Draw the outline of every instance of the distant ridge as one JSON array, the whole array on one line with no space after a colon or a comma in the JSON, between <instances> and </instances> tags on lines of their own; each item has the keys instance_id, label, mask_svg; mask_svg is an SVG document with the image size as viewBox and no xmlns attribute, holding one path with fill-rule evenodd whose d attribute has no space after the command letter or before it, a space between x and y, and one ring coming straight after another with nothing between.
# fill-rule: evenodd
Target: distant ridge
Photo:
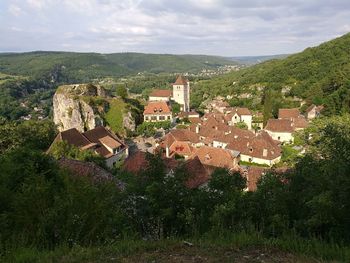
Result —
<instances>
[{"instance_id":1,"label":"distant ridge","mask_svg":"<svg viewBox=\"0 0 350 263\"><path fill-rule=\"evenodd\" d=\"M23 53L0 53L0 72L6 74L26 76L39 76L44 75L48 72L59 71L63 79L65 78L79 82L95 78L108 77L118 77L141 72L161 73L162 72L172 73L185 72L195 72L204 69L213 69L225 65L232 65L239 64L228 58L216 56L196 55L180 55L162 54L124 53L103 54L97 53L83 53L52 51L35 51Z\"/></svg>"}]
</instances>

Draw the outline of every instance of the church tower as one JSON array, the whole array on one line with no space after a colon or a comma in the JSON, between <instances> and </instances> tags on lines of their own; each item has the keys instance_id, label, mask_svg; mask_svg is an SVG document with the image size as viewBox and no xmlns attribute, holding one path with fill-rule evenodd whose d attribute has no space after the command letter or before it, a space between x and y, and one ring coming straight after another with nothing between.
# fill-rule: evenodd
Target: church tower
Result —
<instances>
[{"instance_id":1,"label":"church tower","mask_svg":"<svg viewBox=\"0 0 350 263\"><path fill-rule=\"evenodd\" d=\"M181 105L181 110L185 112L191 111L190 110L190 83L187 79L180 75L177 78L175 83L173 83L173 100L179 104Z\"/></svg>"}]
</instances>

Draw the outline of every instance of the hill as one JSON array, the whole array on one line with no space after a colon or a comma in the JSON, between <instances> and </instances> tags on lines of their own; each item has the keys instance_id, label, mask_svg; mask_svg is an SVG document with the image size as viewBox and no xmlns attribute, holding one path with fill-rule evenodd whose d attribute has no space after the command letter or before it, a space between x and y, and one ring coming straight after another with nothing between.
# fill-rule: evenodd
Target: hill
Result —
<instances>
[{"instance_id":1,"label":"hill","mask_svg":"<svg viewBox=\"0 0 350 263\"><path fill-rule=\"evenodd\" d=\"M59 75L58 81L71 82L85 82L94 78L111 77L117 77L140 72L150 72L154 73L167 72L192 72L199 71L203 69L212 69L224 65L238 64L227 58L201 55L181 55L159 54L125 53L104 54L94 53L49 52L40 52L20 53L6 53L0 54L0 72L11 75L32 76L42 76L52 72L55 75Z\"/></svg>"},{"instance_id":2,"label":"hill","mask_svg":"<svg viewBox=\"0 0 350 263\"><path fill-rule=\"evenodd\" d=\"M297 54L291 55L283 59L276 59L265 62L240 71L231 73L198 83L196 87L195 97L199 98L206 94L210 96L219 95L231 95L238 97L243 94L248 94L262 98L263 93L267 90L272 90L278 92L283 92L286 96L302 98L310 103L321 104L326 104L328 113L335 114L345 111L350 111L349 96L350 98L350 33L343 36L322 44L316 47L306 49L302 52Z\"/></svg>"},{"instance_id":3,"label":"hill","mask_svg":"<svg viewBox=\"0 0 350 263\"><path fill-rule=\"evenodd\" d=\"M274 55L256 56L241 56L231 57L232 60L244 64L248 65L252 65L264 62L269 60L276 59L280 59L285 58L289 55L287 54L277 54L279 55Z\"/></svg>"}]
</instances>

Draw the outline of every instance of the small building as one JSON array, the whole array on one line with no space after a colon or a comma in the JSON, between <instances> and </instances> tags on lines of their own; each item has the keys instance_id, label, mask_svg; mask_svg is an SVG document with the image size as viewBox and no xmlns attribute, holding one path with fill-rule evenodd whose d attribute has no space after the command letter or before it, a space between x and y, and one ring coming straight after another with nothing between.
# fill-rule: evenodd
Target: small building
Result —
<instances>
[{"instance_id":1,"label":"small building","mask_svg":"<svg viewBox=\"0 0 350 263\"><path fill-rule=\"evenodd\" d=\"M211 147L207 146L202 146L194 151L194 152L189 158L189 159L193 159L197 157L198 157L200 161L203 165L208 166L219 168L225 168L230 170L234 170L238 169L239 157L239 153L224 149Z\"/></svg>"},{"instance_id":2,"label":"small building","mask_svg":"<svg viewBox=\"0 0 350 263\"><path fill-rule=\"evenodd\" d=\"M292 120L299 117L300 116L300 112L298 108L294 108L290 109L279 109L278 118L279 119L288 119Z\"/></svg>"},{"instance_id":3,"label":"small building","mask_svg":"<svg viewBox=\"0 0 350 263\"><path fill-rule=\"evenodd\" d=\"M104 127L100 126L91 130L81 133L75 128L60 132L56 137L54 141L51 145L48 151L49 153L52 146L57 142L64 141L68 143L77 147L82 150L90 150L101 156L105 158L106 166L111 168L115 163L128 156L128 146L114 134L110 131Z\"/></svg>"},{"instance_id":4,"label":"small building","mask_svg":"<svg viewBox=\"0 0 350 263\"><path fill-rule=\"evenodd\" d=\"M288 119L269 119L265 128L265 129L273 139L282 142L293 142L294 140L293 136L294 128L294 124L292 120Z\"/></svg>"},{"instance_id":5,"label":"small building","mask_svg":"<svg viewBox=\"0 0 350 263\"><path fill-rule=\"evenodd\" d=\"M250 131L252 128L252 114L248 108L244 108L234 107L235 108L228 109L227 112L228 113L227 117L230 119L229 123L230 125L234 125L240 122L244 122L247 126Z\"/></svg>"},{"instance_id":6,"label":"small building","mask_svg":"<svg viewBox=\"0 0 350 263\"><path fill-rule=\"evenodd\" d=\"M321 106L317 106L313 104L311 105L307 108L305 114L306 112L306 117L309 121L310 120L314 119L320 116L321 112L324 108L324 106L320 105Z\"/></svg>"},{"instance_id":7,"label":"small building","mask_svg":"<svg viewBox=\"0 0 350 263\"><path fill-rule=\"evenodd\" d=\"M158 89L152 91L149 96L149 101L163 101L168 102L172 99L173 95L173 91L172 90Z\"/></svg>"},{"instance_id":8,"label":"small building","mask_svg":"<svg viewBox=\"0 0 350 263\"><path fill-rule=\"evenodd\" d=\"M165 101L150 101L145 107L143 115L144 115L144 121L147 122L172 121L172 112L169 106L168 105Z\"/></svg>"}]
</instances>

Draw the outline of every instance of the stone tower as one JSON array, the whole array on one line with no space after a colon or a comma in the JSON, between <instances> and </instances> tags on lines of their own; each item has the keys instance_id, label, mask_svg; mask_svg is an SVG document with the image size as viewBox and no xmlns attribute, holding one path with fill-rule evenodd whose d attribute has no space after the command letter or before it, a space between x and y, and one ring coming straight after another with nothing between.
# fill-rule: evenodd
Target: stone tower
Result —
<instances>
[{"instance_id":1,"label":"stone tower","mask_svg":"<svg viewBox=\"0 0 350 263\"><path fill-rule=\"evenodd\" d=\"M189 81L185 78L183 76L179 75L177 78L175 83L173 83L173 100L179 104L181 105L181 110L185 112L191 111L190 110L190 85Z\"/></svg>"}]
</instances>

